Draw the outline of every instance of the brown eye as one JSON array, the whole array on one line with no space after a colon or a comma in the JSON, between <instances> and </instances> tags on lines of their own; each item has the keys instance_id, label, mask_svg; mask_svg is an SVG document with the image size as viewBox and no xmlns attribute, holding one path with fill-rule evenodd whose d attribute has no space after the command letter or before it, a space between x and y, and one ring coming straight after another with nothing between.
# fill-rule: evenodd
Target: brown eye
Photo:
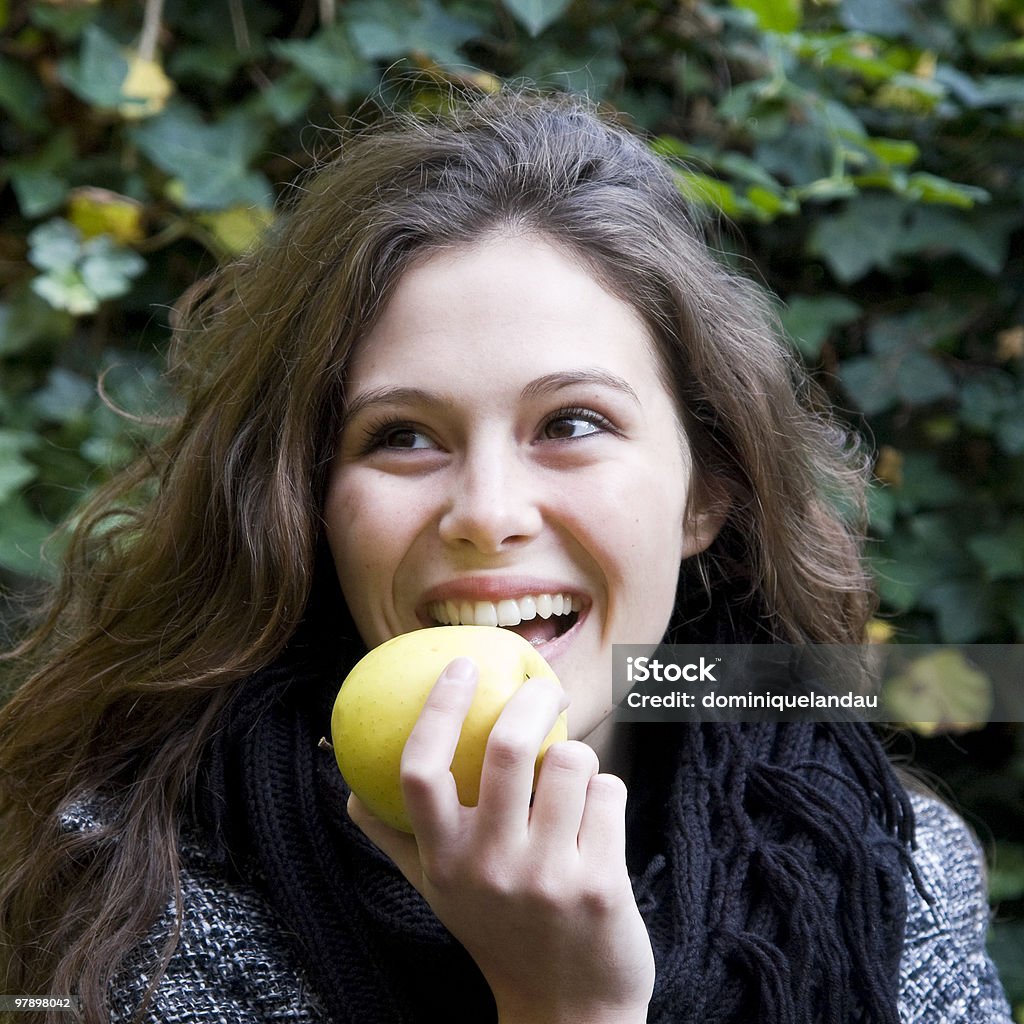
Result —
<instances>
[{"instance_id":1,"label":"brown eye","mask_svg":"<svg viewBox=\"0 0 1024 1024\"><path fill-rule=\"evenodd\" d=\"M408 451L424 449L432 449L437 446L427 433L414 424L394 421L389 421L379 424L371 424L367 427L361 449L363 455L379 451Z\"/></svg>"},{"instance_id":2,"label":"brown eye","mask_svg":"<svg viewBox=\"0 0 1024 1024\"><path fill-rule=\"evenodd\" d=\"M402 449L428 448L429 443L423 434L408 427L396 427L386 433L382 439L382 446L387 448Z\"/></svg>"},{"instance_id":3,"label":"brown eye","mask_svg":"<svg viewBox=\"0 0 1024 1024\"><path fill-rule=\"evenodd\" d=\"M604 417L594 411L583 409L569 409L560 411L547 420L543 430L544 439L555 440L571 440L595 434L610 429L611 425Z\"/></svg>"}]
</instances>

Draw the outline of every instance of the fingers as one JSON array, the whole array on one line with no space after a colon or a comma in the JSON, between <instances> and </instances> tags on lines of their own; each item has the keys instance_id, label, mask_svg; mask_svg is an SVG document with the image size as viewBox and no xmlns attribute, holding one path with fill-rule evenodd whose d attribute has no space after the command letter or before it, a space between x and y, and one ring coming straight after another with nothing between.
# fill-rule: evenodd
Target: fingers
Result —
<instances>
[{"instance_id":1,"label":"fingers","mask_svg":"<svg viewBox=\"0 0 1024 1024\"><path fill-rule=\"evenodd\" d=\"M567 741L552 745L545 754L534 798L530 822L530 828L538 843L555 848L576 850L577 837L587 802L589 783L599 770L598 758L592 748L580 741Z\"/></svg>"},{"instance_id":2,"label":"fingers","mask_svg":"<svg viewBox=\"0 0 1024 1024\"><path fill-rule=\"evenodd\" d=\"M580 824L578 845L581 858L593 858L595 863L600 859L610 868L625 868L625 814L627 795L625 783L613 774L595 774L589 781L587 788L586 804Z\"/></svg>"},{"instance_id":3,"label":"fingers","mask_svg":"<svg viewBox=\"0 0 1024 1024\"><path fill-rule=\"evenodd\" d=\"M499 842L514 834L525 834L529 821L537 756L545 738L568 703L567 694L552 680L537 676L527 680L511 697L492 728L487 743L481 780L478 811L481 825L494 840Z\"/></svg>"},{"instance_id":4,"label":"fingers","mask_svg":"<svg viewBox=\"0 0 1024 1024\"><path fill-rule=\"evenodd\" d=\"M401 785L407 812L415 834L428 841L440 839L458 826L460 807L456 786L450 768L463 723L472 701L478 675L476 667L469 658L459 657L447 666L432 689L405 744L400 765Z\"/></svg>"}]
</instances>

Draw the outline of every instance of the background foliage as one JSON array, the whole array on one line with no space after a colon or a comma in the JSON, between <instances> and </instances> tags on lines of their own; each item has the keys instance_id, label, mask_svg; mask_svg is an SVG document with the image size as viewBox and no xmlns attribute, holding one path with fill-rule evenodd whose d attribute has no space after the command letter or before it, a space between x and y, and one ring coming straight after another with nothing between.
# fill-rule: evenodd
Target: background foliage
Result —
<instances>
[{"instance_id":1,"label":"background foliage","mask_svg":"<svg viewBox=\"0 0 1024 1024\"><path fill-rule=\"evenodd\" d=\"M891 642L1018 643L1024 625L1024 0L303 0L150 0L146 2L0 2L0 582L8 596L52 573L60 542L41 545L90 488L121 467L155 426L145 420L168 408L159 370L170 308L182 291L217 262L245 250L273 218L273 201L331 143L331 128L355 112L372 121L371 94L402 105L434 107L449 82L484 91L515 78L588 92L644 129L661 152L680 159L678 185L697 201L720 210L720 246L774 290L791 340L851 422L871 439L876 454L871 553L882 603L874 639ZM991 897L997 909L991 946L1024 1021L1024 734L1016 723L923 736L907 732L896 745L950 790L993 854Z\"/></svg>"}]
</instances>

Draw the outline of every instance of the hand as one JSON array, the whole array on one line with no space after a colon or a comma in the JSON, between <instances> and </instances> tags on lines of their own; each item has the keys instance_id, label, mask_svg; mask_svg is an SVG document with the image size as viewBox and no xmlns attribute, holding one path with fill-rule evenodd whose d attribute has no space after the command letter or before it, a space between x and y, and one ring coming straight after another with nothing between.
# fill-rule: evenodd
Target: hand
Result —
<instances>
[{"instance_id":1,"label":"hand","mask_svg":"<svg viewBox=\"0 0 1024 1024\"><path fill-rule=\"evenodd\" d=\"M617 777L598 773L597 756L589 746L575 741L554 744L546 753L531 806L535 759L544 739L567 700L553 680L529 679L506 705L487 741L478 807L461 806L449 768L476 683L476 666L462 657L447 667L431 692L404 749L401 767L402 789L414 833L413 837L380 823L354 795L348 805L353 820L394 862L474 959L492 989L502 1024L644 1021L655 978L650 941L632 891L625 862L625 786Z\"/></svg>"}]
</instances>

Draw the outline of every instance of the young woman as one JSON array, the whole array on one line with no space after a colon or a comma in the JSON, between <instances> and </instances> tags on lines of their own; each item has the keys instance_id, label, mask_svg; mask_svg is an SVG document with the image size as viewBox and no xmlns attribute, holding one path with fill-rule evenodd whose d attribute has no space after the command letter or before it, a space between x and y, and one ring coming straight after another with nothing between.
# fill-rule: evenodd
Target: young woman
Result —
<instances>
[{"instance_id":1,"label":"young woman","mask_svg":"<svg viewBox=\"0 0 1024 1024\"><path fill-rule=\"evenodd\" d=\"M265 246L222 271L177 326L173 368L185 410L168 437L94 502L76 530L50 611L13 664L27 677L0 717L0 905L6 992L80 995L86 1022L203 1020L601 1022L1008 1021L1008 1011L983 945L987 912L977 850L965 827L936 801L904 792L867 725L615 725L610 711L613 642L860 642L871 603L848 510L862 496L861 470L776 337L761 297L711 257L667 169L637 140L576 101L509 94L466 104L431 123L404 118L347 140L340 158L309 183ZM402 782L415 836L391 831L348 794L330 753L319 748L340 679L365 650L406 631L458 621L511 627L540 647L563 685L532 679L508 705L491 735L478 807L460 806L447 766L474 684L475 666L457 658L440 677L405 750ZM541 740L568 700L571 740L549 750L531 802L532 765Z\"/></svg>"}]
</instances>

